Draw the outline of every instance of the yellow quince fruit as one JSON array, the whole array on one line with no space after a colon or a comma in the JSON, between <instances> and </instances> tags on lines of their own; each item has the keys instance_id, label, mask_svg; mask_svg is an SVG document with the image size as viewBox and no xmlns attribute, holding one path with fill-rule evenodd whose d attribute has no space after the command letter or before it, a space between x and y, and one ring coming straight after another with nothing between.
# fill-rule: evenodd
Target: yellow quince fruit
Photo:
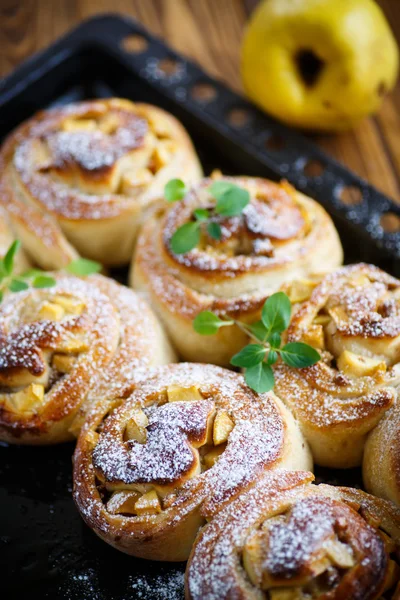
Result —
<instances>
[{"instance_id":1,"label":"yellow quince fruit","mask_svg":"<svg viewBox=\"0 0 400 600\"><path fill-rule=\"evenodd\" d=\"M245 90L253 101L272 115L290 125L306 129L331 131L348 129L362 118L378 109L384 95L393 88L397 77L399 58L398 47L384 14L374 0L264 0L253 13L247 26L242 45L242 77Z\"/></svg>"}]
</instances>

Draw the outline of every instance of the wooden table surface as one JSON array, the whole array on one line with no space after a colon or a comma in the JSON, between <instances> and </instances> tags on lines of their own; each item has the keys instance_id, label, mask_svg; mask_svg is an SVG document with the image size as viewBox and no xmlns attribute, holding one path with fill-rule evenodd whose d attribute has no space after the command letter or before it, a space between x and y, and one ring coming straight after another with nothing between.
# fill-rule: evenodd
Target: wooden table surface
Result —
<instances>
[{"instance_id":1,"label":"wooden table surface","mask_svg":"<svg viewBox=\"0 0 400 600\"><path fill-rule=\"evenodd\" d=\"M244 24L258 0L0 0L0 75L4 76L31 54L43 48L84 19L99 13L110 12L119 12L136 18L152 32L164 38L178 51L196 60L211 74L218 77L237 90L242 90L238 68L240 42ZM348 133L328 136L316 136L316 141L327 151L390 196L400 202L400 82L395 91L386 98L379 114L362 122L356 129ZM378 0L398 38L400 43L400 0Z\"/></svg>"}]
</instances>

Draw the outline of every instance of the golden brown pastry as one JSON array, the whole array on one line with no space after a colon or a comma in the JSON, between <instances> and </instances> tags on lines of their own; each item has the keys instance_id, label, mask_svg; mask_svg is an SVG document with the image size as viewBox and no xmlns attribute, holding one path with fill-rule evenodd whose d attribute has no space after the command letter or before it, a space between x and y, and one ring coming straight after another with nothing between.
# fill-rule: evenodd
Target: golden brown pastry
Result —
<instances>
[{"instance_id":1,"label":"golden brown pastry","mask_svg":"<svg viewBox=\"0 0 400 600\"><path fill-rule=\"evenodd\" d=\"M385 598L395 598L395 587L400 577L400 510L389 502L376 498L358 490L306 483L306 473L292 473L276 471L259 480L255 486L241 495L217 515L199 532L186 569L186 600L252 600L266 598L272 600L378 600L385 591Z\"/></svg>"},{"instance_id":2,"label":"golden brown pastry","mask_svg":"<svg viewBox=\"0 0 400 600\"><path fill-rule=\"evenodd\" d=\"M363 460L363 474L364 484L367 490L376 495L391 500L400 506L400 404L398 399L394 406L389 410L385 414L379 423L369 435L366 442Z\"/></svg>"},{"instance_id":3,"label":"golden brown pastry","mask_svg":"<svg viewBox=\"0 0 400 600\"><path fill-rule=\"evenodd\" d=\"M101 538L118 549L138 557L156 560L177 561L187 559L195 536L200 526L243 490L248 488L264 471L279 467L312 468L309 451L292 416L272 393L257 395L247 387L241 375L210 365L182 363L158 368L136 387L130 397L116 402L114 410L100 403L91 414L81 431L74 457L74 498L82 517Z\"/></svg>"},{"instance_id":4,"label":"golden brown pastry","mask_svg":"<svg viewBox=\"0 0 400 600\"><path fill-rule=\"evenodd\" d=\"M4 209L0 208L0 258L4 258L8 250L15 239L15 236L10 226L8 215ZM27 270L32 266L28 258L21 247L17 252L14 258L14 263L13 274L19 274Z\"/></svg>"},{"instance_id":5,"label":"golden brown pastry","mask_svg":"<svg viewBox=\"0 0 400 600\"><path fill-rule=\"evenodd\" d=\"M76 434L80 427L73 420L83 418L79 411L96 399L100 393L112 397L123 394L149 367L170 362L174 356L158 321L145 303L130 290L102 276L93 276L83 279L68 275L57 274L55 287L43 289L33 289L13 294L7 293L0 306L0 439L7 442L27 444L47 444L61 442L73 437L70 426Z\"/></svg>"},{"instance_id":6,"label":"golden brown pastry","mask_svg":"<svg viewBox=\"0 0 400 600\"><path fill-rule=\"evenodd\" d=\"M131 286L147 292L152 305L161 318L179 354L186 360L208 362L227 366L231 357L247 342L247 336L237 326L222 328L211 340L195 333L192 323L197 314L206 310L250 322L258 320L260 310L267 296L278 290L282 283L321 270L325 271L339 266L342 261L342 250L338 236L330 217L320 205L298 192L287 183L276 184L268 180L244 177L228 178L222 179L249 190L251 201L240 216L216 219L222 228L222 238L217 241L204 232L198 247L183 255L174 254L169 243L176 229L192 219L194 209L214 207L215 203L208 190L213 180L206 179L192 188L183 201L175 203L165 214L155 213L145 224L139 237L131 277Z\"/></svg>"},{"instance_id":7,"label":"golden brown pastry","mask_svg":"<svg viewBox=\"0 0 400 600\"><path fill-rule=\"evenodd\" d=\"M396 399L400 376L400 281L371 265L359 264L346 267L326 276L312 292L310 287L309 296L295 313L288 331L288 341L303 341L313 346L320 352L322 360L310 367L302 369L294 369L278 363L275 370L275 393L283 400L299 421L303 432L311 447L316 464L332 467L345 468L360 465L367 435L379 422Z\"/></svg>"},{"instance_id":8,"label":"golden brown pastry","mask_svg":"<svg viewBox=\"0 0 400 600\"><path fill-rule=\"evenodd\" d=\"M162 195L165 182L177 176L189 182L201 178L201 168L189 137L182 125L171 115L156 107L145 104L134 104L128 100L107 99L83 102L39 113L24 123L7 138L0 155L0 200L10 215L18 237L37 264L44 268L60 268L76 257L76 252L107 265L118 265L130 262L134 242L141 219L146 208Z\"/></svg>"}]
</instances>

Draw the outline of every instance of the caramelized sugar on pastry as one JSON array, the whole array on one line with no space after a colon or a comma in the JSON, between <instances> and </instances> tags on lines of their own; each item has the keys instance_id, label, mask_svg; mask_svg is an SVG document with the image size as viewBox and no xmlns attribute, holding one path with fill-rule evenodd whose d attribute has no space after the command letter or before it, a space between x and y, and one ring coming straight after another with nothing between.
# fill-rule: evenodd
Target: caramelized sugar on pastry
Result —
<instances>
[{"instance_id":1,"label":"caramelized sugar on pastry","mask_svg":"<svg viewBox=\"0 0 400 600\"><path fill-rule=\"evenodd\" d=\"M276 393L294 413L311 447L315 461L321 465L342 468L352 467L361 464L364 446L368 434L379 422L395 401L400 380L400 281L373 266L361 264L343 268L325 277L298 309L287 332L289 341L303 341L315 347L321 354L322 360L310 367L303 369L293 369L284 364L277 364L275 369Z\"/></svg>"},{"instance_id":2,"label":"caramelized sugar on pastry","mask_svg":"<svg viewBox=\"0 0 400 600\"><path fill-rule=\"evenodd\" d=\"M389 502L376 498L358 490L307 483L306 473L293 473L276 471L268 474L221 511L197 536L186 570L186 600L249 600L263 598L271 600L377 600L383 596L395 599L395 588L400 576L400 511Z\"/></svg>"},{"instance_id":3,"label":"caramelized sugar on pastry","mask_svg":"<svg viewBox=\"0 0 400 600\"><path fill-rule=\"evenodd\" d=\"M92 276L83 280L72 276L57 274L55 287L43 289L32 289L14 294L7 294L0 305L0 439L8 442L30 444L44 444L61 442L72 438L71 425L75 433L80 429L75 421L81 419L98 394L121 395L140 375L141 369L166 362L173 358L173 354L156 319L144 302L131 291L101 276Z\"/></svg>"},{"instance_id":4,"label":"caramelized sugar on pastry","mask_svg":"<svg viewBox=\"0 0 400 600\"><path fill-rule=\"evenodd\" d=\"M21 125L5 142L0 155L0 199L11 217L19 239L37 263L44 268L60 268L76 256L77 252L108 265L117 265L129 262L132 254L133 245L144 210L162 195L165 182L177 176L188 182L195 181L201 177L201 168L189 137L183 127L173 116L154 106L117 99L105 99L78 103L40 113Z\"/></svg>"},{"instance_id":5,"label":"caramelized sugar on pastry","mask_svg":"<svg viewBox=\"0 0 400 600\"><path fill-rule=\"evenodd\" d=\"M160 315L179 354L186 360L208 362L227 366L231 357L247 342L247 336L237 327L222 328L211 340L196 333L193 329L193 320L200 311L210 310L219 315L226 315L248 322L258 321L261 308L267 296L277 291L283 282L307 276L312 272L331 270L342 263L342 251L337 233L329 216L319 204L297 191L285 182L279 184L263 179L242 177L222 179L248 190L251 200L240 216L213 218L221 226L222 236L218 241L204 232L198 246L185 254L175 255L171 248L171 238L177 228L191 221L195 210L213 208L215 202L208 190L213 181L207 178L193 187L182 202L175 203L165 214L155 213L145 224L139 237L131 274L131 285L136 289L146 291L155 310Z\"/></svg>"},{"instance_id":6,"label":"caramelized sugar on pastry","mask_svg":"<svg viewBox=\"0 0 400 600\"><path fill-rule=\"evenodd\" d=\"M172 561L187 559L195 536L200 526L243 490L248 488L263 472L277 467L308 468L312 466L308 449L292 416L272 393L259 396L247 387L241 375L210 365L182 363L156 369L137 385L129 398L117 402L113 410L100 405L91 413L81 432L74 457L74 498L82 517L102 539L124 552L143 558Z\"/></svg>"}]
</instances>

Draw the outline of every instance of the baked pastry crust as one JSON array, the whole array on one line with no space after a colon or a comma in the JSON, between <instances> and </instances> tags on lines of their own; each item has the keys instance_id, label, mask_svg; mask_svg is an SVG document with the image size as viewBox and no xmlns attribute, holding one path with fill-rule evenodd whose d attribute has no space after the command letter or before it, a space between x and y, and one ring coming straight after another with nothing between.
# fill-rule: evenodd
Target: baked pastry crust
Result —
<instances>
[{"instance_id":1,"label":"baked pastry crust","mask_svg":"<svg viewBox=\"0 0 400 600\"><path fill-rule=\"evenodd\" d=\"M379 422L397 398L396 388L400 381L400 281L371 265L359 264L346 267L326 276L305 301L297 308L288 331L288 341L303 341L315 347L321 354L322 360L310 367L303 369L293 369L284 364L277 364L275 370L275 393L283 400L299 421L303 432L311 447L315 463L328 467L345 468L360 465L367 436Z\"/></svg>"},{"instance_id":2,"label":"baked pastry crust","mask_svg":"<svg viewBox=\"0 0 400 600\"><path fill-rule=\"evenodd\" d=\"M196 333L193 329L193 320L200 311L210 310L219 315L228 315L246 322L256 321L266 297L279 289L283 282L305 276L316 271L325 271L339 266L342 261L342 250L337 233L329 216L321 206L297 191L285 182L279 184L263 179L244 177L222 178L250 191L251 201L240 217L218 218L222 227L223 238L218 242L204 233L198 247L183 255L173 254L170 245L171 237L178 227L191 220L195 208L209 208L214 201L207 190L213 180L206 179L194 186L183 201L175 203L165 214L155 211L145 224L138 239L130 280L133 288L147 292L152 305L164 323L179 354L184 360L207 362L227 366L232 355L246 343L248 337L237 327L222 328L211 340Z\"/></svg>"},{"instance_id":3,"label":"baked pastry crust","mask_svg":"<svg viewBox=\"0 0 400 600\"><path fill-rule=\"evenodd\" d=\"M369 435L366 442L362 465L364 485L369 492L392 501L400 506L400 407L398 399L396 404L389 410L385 414L379 423Z\"/></svg>"},{"instance_id":4,"label":"baked pastry crust","mask_svg":"<svg viewBox=\"0 0 400 600\"><path fill-rule=\"evenodd\" d=\"M24 123L6 139L0 155L0 200L10 215L19 238L36 263L47 269L59 268L65 265L79 253L107 265L119 265L129 262L140 222L146 209L162 195L165 183L171 178L180 177L188 182L195 181L201 177L201 168L189 136L183 127L172 115L154 106L114 98L77 103L39 113Z\"/></svg>"},{"instance_id":5,"label":"baked pastry crust","mask_svg":"<svg viewBox=\"0 0 400 600\"><path fill-rule=\"evenodd\" d=\"M115 396L122 393L146 372L146 368L172 361L174 355L156 318L144 302L130 290L102 276L91 276L85 279L63 274L55 274L56 286L44 289L31 289L15 294L7 293L0 306L0 334L2 342L0 356L0 439L11 443L26 444L52 444L74 438L85 414L99 393Z\"/></svg>"},{"instance_id":6,"label":"baked pastry crust","mask_svg":"<svg viewBox=\"0 0 400 600\"><path fill-rule=\"evenodd\" d=\"M198 533L186 570L186 600L249 600L267 597L271 600L329 599L334 600L377 600L388 589L395 595L394 588L400 576L399 554L400 544L400 511L389 502L376 498L358 490L322 485L311 485L312 474L274 471L268 474L221 512Z\"/></svg>"},{"instance_id":7,"label":"baked pastry crust","mask_svg":"<svg viewBox=\"0 0 400 600\"><path fill-rule=\"evenodd\" d=\"M7 213L4 209L0 207L0 258L4 258L7 251L15 239L15 236L11 228ZM32 266L26 254L22 248L20 248L14 257L13 273L20 274L28 270Z\"/></svg>"},{"instance_id":8,"label":"baked pastry crust","mask_svg":"<svg viewBox=\"0 0 400 600\"><path fill-rule=\"evenodd\" d=\"M272 393L258 396L246 386L241 375L210 365L182 363L158 368L136 387L130 397L116 403L114 410L100 403L90 415L81 431L74 457L74 499L84 520L104 540L118 549L135 556L154 560L177 561L187 559L198 528L267 470L279 467L308 468L312 466L309 451L292 416Z\"/></svg>"}]
</instances>

